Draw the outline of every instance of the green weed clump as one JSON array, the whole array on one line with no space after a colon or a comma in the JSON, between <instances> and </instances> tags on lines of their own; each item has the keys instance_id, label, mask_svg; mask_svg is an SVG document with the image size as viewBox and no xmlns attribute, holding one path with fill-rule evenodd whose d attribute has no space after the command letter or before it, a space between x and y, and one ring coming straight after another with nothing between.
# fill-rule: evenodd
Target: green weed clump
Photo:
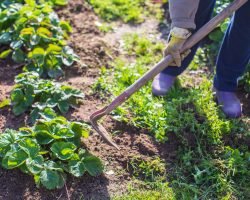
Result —
<instances>
[{"instance_id":1,"label":"green weed clump","mask_svg":"<svg viewBox=\"0 0 250 200\"><path fill-rule=\"evenodd\" d=\"M128 189L128 193L121 196L117 196L111 199L116 200L176 200L177 198L175 196L173 189L169 184L170 183L162 183L158 182L154 183L147 183L140 181L136 181L136 183L130 185Z\"/></svg>"},{"instance_id":2,"label":"green weed clump","mask_svg":"<svg viewBox=\"0 0 250 200\"><path fill-rule=\"evenodd\" d=\"M134 176L145 181L153 182L158 181L163 181L166 173L166 168L165 170L166 163L163 161L158 157L154 157L150 159L144 159L140 157L133 157L129 162L129 164L128 169L129 167L133 175Z\"/></svg>"},{"instance_id":3,"label":"green weed clump","mask_svg":"<svg viewBox=\"0 0 250 200\"><path fill-rule=\"evenodd\" d=\"M152 1L144 0L92 0L88 0L89 2L93 7L96 13L103 19L107 21L116 20L120 19L125 22L129 22L140 23L144 21L145 16L149 15L153 15L160 19L161 17L162 19L162 10L159 8L163 5L162 4L168 2L165 0L157 4L152 3Z\"/></svg>"},{"instance_id":4,"label":"green weed clump","mask_svg":"<svg viewBox=\"0 0 250 200\"><path fill-rule=\"evenodd\" d=\"M63 116L48 120L39 120L34 126L29 128L27 127L21 128L17 131L8 129L4 132L0 134L0 159L2 167L6 169L19 169L23 172L32 175L38 187L41 185L48 189L54 189L63 187L65 183L67 173L77 177L83 176L86 172L92 176L96 176L103 172L103 166L100 160L86 151L86 150L80 147L81 141L81 137L88 137L89 128L86 124L75 122L68 122Z\"/></svg>"},{"instance_id":5,"label":"green weed clump","mask_svg":"<svg viewBox=\"0 0 250 200\"><path fill-rule=\"evenodd\" d=\"M218 117L218 107L213 103L212 93L207 92L203 93L204 87L209 87L209 81L204 81L203 86L188 90L177 86L173 89L167 97L161 98L153 97L151 93L151 83L149 83L139 91L131 97L127 103L114 112L114 118L126 121L136 126L149 129L159 141L163 141L167 140L167 132L181 133L184 132L195 133L202 130L198 121L197 114L197 110L201 110L208 109L209 112L205 112L201 115L210 115L208 116L200 116L206 118L210 118L212 124L216 124L217 127L212 127L206 126L204 134L209 134L215 140L221 137L223 133L227 132L228 122ZM162 52L164 45L159 43L155 43L143 37L139 37L138 35L133 35L125 37L125 49L128 53L129 56L133 56L137 59L132 63L128 63L122 58L118 58L113 64L114 67L112 71L103 70L103 75L96 84L95 88L104 90L109 92L116 96L132 84L148 70L151 66L162 58ZM209 107L204 106L209 102ZM112 79L108 78L112 75ZM198 106L195 106L195 101Z\"/></svg>"},{"instance_id":6,"label":"green weed clump","mask_svg":"<svg viewBox=\"0 0 250 200\"><path fill-rule=\"evenodd\" d=\"M163 98L153 97L151 93L151 83L149 83L135 94L124 104L111 114L117 120L121 120L140 128L147 129L155 136L157 140L163 142L168 140L168 134L172 132L176 134L181 144L177 153L177 158L174 162L170 170L168 177L176 199L223 199L230 199L234 198L245 199L249 199L249 185L248 181L250 168L248 148L242 148L242 144L236 144L232 146L225 145L223 138L228 136L232 133L246 132L242 122L235 120L227 120L214 101L212 90L212 82L204 76L199 84L190 88L180 87L182 83L188 83L184 75L166 97ZM114 61L113 68L108 70L103 67L101 76L94 88L97 91L103 91L103 95L117 96L146 72L151 66L162 58L162 51L164 47L162 44L158 44L144 37L140 37L136 35L125 36L125 40L124 48L128 54L125 57L121 56ZM145 172L150 171L147 165L143 165Z\"/></svg>"}]
</instances>

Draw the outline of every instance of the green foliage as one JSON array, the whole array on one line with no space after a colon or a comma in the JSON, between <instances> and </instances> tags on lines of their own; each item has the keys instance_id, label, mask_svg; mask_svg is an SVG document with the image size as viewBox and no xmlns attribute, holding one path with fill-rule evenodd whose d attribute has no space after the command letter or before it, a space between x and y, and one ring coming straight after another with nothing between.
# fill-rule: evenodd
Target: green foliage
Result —
<instances>
[{"instance_id":1,"label":"green foliage","mask_svg":"<svg viewBox=\"0 0 250 200\"><path fill-rule=\"evenodd\" d=\"M128 194L123 195L112 198L114 200L174 200L178 199L175 197L174 191L169 184L170 183L160 183L162 182L149 183L141 182L141 181L130 185L129 188Z\"/></svg>"},{"instance_id":2,"label":"green foliage","mask_svg":"<svg viewBox=\"0 0 250 200\"><path fill-rule=\"evenodd\" d=\"M78 58L71 48L65 44L68 37L68 34L72 29L66 21L60 21L57 15L53 10L49 3L36 4L34 0L31 0L26 2L26 4L21 4L24 2L14 3L15 2L9 3L7 0L0 4L0 44L5 46L5 50L0 53L0 58L4 59L10 56L16 63L24 63L26 64L24 68L25 71L35 71L44 76L48 76L52 78L56 78L62 75L63 73L61 66L71 66L73 62L78 60ZM52 1L59 4L67 1Z\"/></svg>"},{"instance_id":3,"label":"green foliage","mask_svg":"<svg viewBox=\"0 0 250 200\"><path fill-rule=\"evenodd\" d=\"M244 89L247 93L250 93L250 65L248 65L245 73L240 81L239 80L240 85L243 85Z\"/></svg>"},{"instance_id":4,"label":"green foliage","mask_svg":"<svg viewBox=\"0 0 250 200\"><path fill-rule=\"evenodd\" d=\"M6 106L10 105L10 100L8 99L4 99L4 100L0 102L0 108L4 108Z\"/></svg>"},{"instance_id":5,"label":"green foliage","mask_svg":"<svg viewBox=\"0 0 250 200\"><path fill-rule=\"evenodd\" d=\"M204 75L199 83L191 88L181 87L179 85L190 85L188 77L184 76L164 98L153 97L151 93L151 82L142 88L127 101L123 106L118 108L113 114L114 119L125 121L135 126L147 129L160 141L167 141L169 133L175 133L180 144L175 162L168 175L172 182L170 182L177 199L221 199L226 196L226 199L249 199L249 193L246 189L250 187L247 180L250 168L249 163L249 152L247 148L241 149L237 147L225 147L223 137L227 137L228 134L233 133L248 132L240 121L234 120L228 120L224 118L223 114L215 103L212 91L212 83ZM155 63L161 59L161 51L164 47L136 34L131 36L126 36L124 47L127 53L130 63L127 63L123 56L114 61L113 66L110 70L102 69L102 76L95 85L94 89L98 91L104 91L104 95L110 94L116 96L132 84ZM148 178L155 169L153 163L141 162L138 163L132 162L135 174L143 175ZM138 190L136 194L142 194Z\"/></svg>"},{"instance_id":6,"label":"green foliage","mask_svg":"<svg viewBox=\"0 0 250 200\"><path fill-rule=\"evenodd\" d=\"M168 2L164 0L164 1L157 3L152 3L152 1L146 0L103 0L88 0L89 2L93 7L96 13L102 18L107 21L115 20L120 19L125 22L129 22L140 23L144 21L145 16L149 15L153 15L157 17L158 18L162 18L162 11L160 8L162 4Z\"/></svg>"},{"instance_id":7,"label":"green foliage","mask_svg":"<svg viewBox=\"0 0 250 200\"><path fill-rule=\"evenodd\" d=\"M16 84L14 88L11 92L11 103L13 107L13 112L15 115L19 115L25 112L30 109L32 109L31 114L31 120L33 124L37 119L41 118L52 118L56 116L56 113L60 113L64 114L67 113L70 107L75 107L78 103L78 98L82 98L85 96L79 90L71 88L70 86L66 86L47 80L40 79L38 74L35 72L26 72L18 75L15 80Z\"/></svg>"},{"instance_id":8,"label":"green foliage","mask_svg":"<svg viewBox=\"0 0 250 200\"><path fill-rule=\"evenodd\" d=\"M87 125L79 122L68 122L63 116L48 120L39 120L33 127L27 128L28 127L21 128L17 131L8 129L0 135L0 157L2 166L7 169L13 169L18 168L27 173L33 176L37 186L41 185L49 189L61 188L64 184L66 179L66 172L77 177L83 176L86 172L93 176L99 175L103 170L103 166L100 160L96 157L90 154L84 149L80 148L81 137L88 137L89 129Z\"/></svg>"},{"instance_id":9,"label":"green foliage","mask_svg":"<svg viewBox=\"0 0 250 200\"><path fill-rule=\"evenodd\" d=\"M140 157L135 157L131 159L129 163L129 167L130 167L134 176L143 180L152 182L154 181L158 181L162 179L164 180L166 171L165 167L166 164L158 157L146 160L145 160Z\"/></svg>"},{"instance_id":10,"label":"green foliage","mask_svg":"<svg viewBox=\"0 0 250 200\"><path fill-rule=\"evenodd\" d=\"M203 90L211 86L211 85L208 81L204 81L201 86L194 89L187 90L176 87L172 90L168 96L164 98L153 97L151 93L151 83L148 84L130 98L126 104L114 111L114 119L126 121L138 127L147 128L159 141L163 141L167 140L167 132L181 133L187 130L191 133L202 132L206 135L210 135L212 140L216 143L221 138L223 134L228 132L229 123L226 121L217 117L218 109L216 105L213 101L212 92L207 92L204 94ZM139 37L138 35L133 35L125 37L125 48L129 55L136 57L136 61L128 64L122 58L118 58L113 64L114 68L110 71L104 71L103 75L95 85L95 89L112 93L115 97L132 84L148 70L152 64L158 62L161 58L164 45L155 43L143 37ZM201 117L210 119L206 123L200 124L196 115L198 109L202 110L207 109L209 116L201 116ZM196 108L194 102L198 102ZM112 77L111 79L107 77Z\"/></svg>"}]
</instances>

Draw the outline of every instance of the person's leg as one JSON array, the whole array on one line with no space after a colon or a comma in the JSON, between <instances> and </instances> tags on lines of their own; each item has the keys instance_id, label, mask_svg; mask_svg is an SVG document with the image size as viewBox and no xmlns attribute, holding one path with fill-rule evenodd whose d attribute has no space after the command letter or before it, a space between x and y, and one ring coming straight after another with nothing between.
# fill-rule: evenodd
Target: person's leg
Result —
<instances>
[{"instance_id":1,"label":"person's leg","mask_svg":"<svg viewBox=\"0 0 250 200\"><path fill-rule=\"evenodd\" d=\"M237 87L237 79L242 76L249 61L250 57L250 1L249 1L235 13L232 19L225 36L222 44L217 62L216 77L215 75L214 84L215 88L220 91L234 92Z\"/></svg>"},{"instance_id":2,"label":"person's leg","mask_svg":"<svg viewBox=\"0 0 250 200\"><path fill-rule=\"evenodd\" d=\"M226 33L222 44L217 62L216 75L214 79L214 85L218 102L222 107L222 109L226 115L231 118L241 117L242 109L241 104L234 91L237 89L237 79L242 76L248 63L250 59L250 5L250 1L249 1L235 13L233 17Z\"/></svg>"},{"instance_id":3,"label":"person's leg","mask_svg":"<svg viewBox=\"0 0 250 200\"><path fill-rule=\"evenodd\" d=\"M197 12L195 19L196 25L196 30L193 32L195 32L200 29L203 25L209 21L212 15L214 7L216 0L201 0ZM191 50L191 52L184 60L181 67L171 66L167 67L166 69L162 71L162 73L173 76L177 76L179 75L186 69L193 59L193 58L199 46L199 44L196 44Z\"/></svg>"}]
</instances>

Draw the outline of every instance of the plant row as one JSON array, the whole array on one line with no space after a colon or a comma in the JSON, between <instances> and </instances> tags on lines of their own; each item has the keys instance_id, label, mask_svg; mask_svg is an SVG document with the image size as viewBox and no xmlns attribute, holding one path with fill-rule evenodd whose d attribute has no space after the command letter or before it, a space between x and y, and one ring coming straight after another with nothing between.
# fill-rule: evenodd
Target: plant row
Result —
<instances>
[{"instance_id":1,"label":"plant row","mask_svg":"<svg viewBox=\"0 0 250 200\"><path fill-rule=\"evenodd\" d=\"M2 166L7 169L13 169L18 168L22 171L33 176L37 186L41 185L49 189L59 188L64 186L66 178L66 172L74 176L79 177L87 173L93 176L96 176L102 173L103 167L101 161L96 157L87 152L85 149L81 148L81 137L88 137L88 128L86 124L75 122L68 122L64 117L58 117L53 119L47 119L39 120L33 127L27 128L21 128L17 131L8 129L0 135L0 157L2 161Z\"/></svg>"},{"instance_id":2,"label":"plant row","mask_svg":"<svg viewBox=\"0 0 250 200\"><path fill-rule=\"evenodd\" d=\"M92 176L96 176L102 173L103 167L100 159L90 154L83 148L81 148L81 137L88 137L89 127L85 123L75 122L68 122L65 118L60 116L67 113L70 108L75 108L84 96L82 92L69 86L63 85L48 79L41 79L41 77L46 78L58 78L63 75L63 66L70 66L79 59L72 49L67 44L67 40L72 29L68 22L61 21L52 8L55 6L68 4L66 0L54 0L46 1L40 0L10 1L6 0L0 3L0 59L10 59L17 63L23 64L23 72L15 77L15 85L10 95L10 100L2 102L0 107L10 104L13 112L17 116L22 116L23 113L28 113L29 117L29 123L34 126L20 128L19 131L8 129L0 135L0 157L2 166L7 169L11 169L18 168L24 172L33 176L37 186L41 185L49 189L53 189L63 187L65 183L67 173L77 177L83 176L86 172Z\"/></svg>"},{"instance_id":3,"label":"plant row","mask_svg":"<svg viewBox=\"0 0 250 200\"><path fill-rule=\"evenodd\" d=\"M0 4L0 44L3 48L0 53L0 59L10 58L17 63L22 63L24 66L24 71L35 71L44 77L58 78L58 77L63 75L62 66L71 66L78 58L71 48L68 46L66 41L72 29L68 23L68 22L59 20L58 15L54 12L50 2L42 3L37 3L33 0L26 0L25 4L19 3L23 1L5 1Z\"/></svg>"}]
</instances>

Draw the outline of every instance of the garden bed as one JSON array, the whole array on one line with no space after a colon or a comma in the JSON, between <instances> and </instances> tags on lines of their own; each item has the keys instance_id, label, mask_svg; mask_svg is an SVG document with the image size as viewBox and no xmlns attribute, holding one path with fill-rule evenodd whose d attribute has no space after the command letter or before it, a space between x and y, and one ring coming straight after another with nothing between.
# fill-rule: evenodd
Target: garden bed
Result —
<instances>
[{"instance_id":1,"label":"garden bed","mask_svg":"<svg viewBox=\"0 0 250 200\"><path fill-rule=\"evenodd\" d=\"M176 193L180 194L182 186L188 194L199 193L199 187L190 188L182 182L187 177L187 181L195 181L190 176L188 169L193 162L199 166L201 160L207 160L207 154L221 151L221 145L218 149L200 135L195 136L196 126L212 127L213 134L223 130L222 126L231 123L223 119L215 119L203 113L202 109L216 113L214 104L210 107L205 105L209 101L190 103L193 98L201 98L198 93L203 89L195 88L190 94L187 90L204 83L204 74L207 75L208 71L204 66L200 71L193 70L186 72L185 81L182 81L183 89L181 94L187 94L188 100L183 100L184 104L172 104L180 106L179 110L187 114L180 117L180 124L186 125L183 120L187 120L187 127L182 129L170 117L167 124L172 127L178 127L176 131L183 131L176 134L174 129L167 132L167 142L160 142L155 139L153 131L146 127L137 127L143 120L138 122L128 115L120 114L125 120L116 120L111 116L107 116L103 123L109 132L113 134L113 138L120 148L119 151L105 143L99 135L92 131L88 139L83 139L84 147L102 160L105 167L103 174L97 177L86 175L80 178L69 176L66 183L62 189L50 191L42 188L37 188L32 177L17 170L11 170L0 169L0 181L3 185L0 189L0 199L84 199L107 200L117 196L121 199L128 193L131 183L134 189L140 188L142 183L135 180L141 180L147 182L149 177L140 171L143 167L140 163L154 162L160 158L159 165L164 164L164 170L159 172L154 167L147 170L156 170L164 178L160 182L167 183L172 181L179 187L171 187L169 194ZM69 21L73 28L68 44L74 49L80 60L70 68L66 68L64 77L57 80L58 81L83 91L85 96L78 108L74 110L72 109L64 116L70 121L79 121L89 123L89 115L109 102L109 98L113 98L112 94L99 92L94 89L102 74L103 67L111 71L114 67L113 63L117 57L122 56L129 62L136 62L137 56L133 52L130 56L124 49L123 35L127 33L136 33L140 35L145 35L150 38L158 38L163 44L167 43L164 38L169 31L169 27L158 28L158 20L150 18L143 23L138 25L115 22L116 31L105 34L98 27L99 19L89 4L80 0L69 1L67 6L56 9L61 19ZM8 97L14 85L14 77L21 72L21 66L8 60L0 62L0 102ZM12 113L10 106L0 109L0 131L10 128L17 129L27 124L27 113L17 117ZM226 145L237 148L242 146L249 150L250 146L249 135L237 126L232 132L224 135L222 140ZM244 104L244 119L239 122L249 127L249 99L242 89L239 94ZM141 192L143 194L156 188L160 187L146 185ZM196 121L193 129L188 125L190 115ZM208 161L217 166L213 162L219 158L208 155ZM163 199L161 192L167 192L163 190L153 199ZM215 121L219 123L218 128L213 126ZM198 147L201 143L207 145L203 148ZM201 158L192 153L201 153ZM174 97L179 94L172 93ZM143 198L138 195L136 199ZM192 155L196 160L192 161ZM177 176L178 180L173 181ZM214 173L219 176L219 172ZM169 197L170 200L175 197Z\"/></svg>"}]
</instances>

